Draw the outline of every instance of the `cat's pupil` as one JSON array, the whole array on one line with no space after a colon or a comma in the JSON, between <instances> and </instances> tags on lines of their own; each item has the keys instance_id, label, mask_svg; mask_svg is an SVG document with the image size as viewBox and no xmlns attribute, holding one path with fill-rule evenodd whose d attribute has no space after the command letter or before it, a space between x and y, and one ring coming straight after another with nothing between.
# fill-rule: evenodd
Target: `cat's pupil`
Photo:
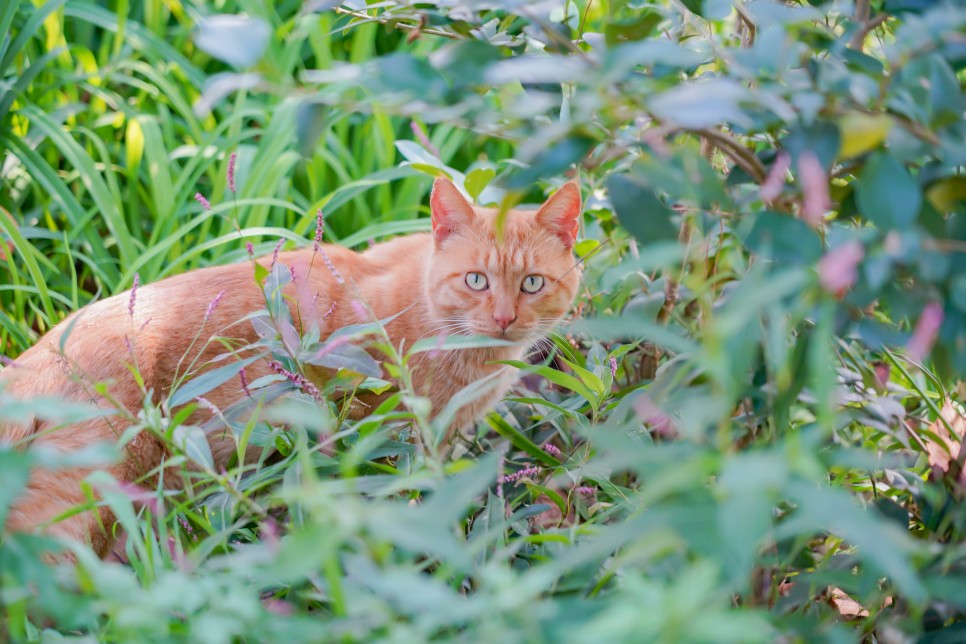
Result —
<instances>
[{"instance_id":1,"label":"cat's pupil","mask_svg":"<svg viewBox=\"0 0 966 644\"><path fill-rule=\"evenodd\" d=\"M483 274L475 272L471 272L466 275L465 282L472 290L484 290L487 286L487 282L486 278Z\"/></svg>"},{"instance_id":2,"label":"cat's pupil","mask_svg":"<svg viewBox=\"0 0 966 644\"><path fill-rule=\"evenodd\" d=\"M525 278L522 287L522 291L533 294L537 292L542 288L544 281L543 277L539 275L530 275Z\"/></svg>"}]
</instances>

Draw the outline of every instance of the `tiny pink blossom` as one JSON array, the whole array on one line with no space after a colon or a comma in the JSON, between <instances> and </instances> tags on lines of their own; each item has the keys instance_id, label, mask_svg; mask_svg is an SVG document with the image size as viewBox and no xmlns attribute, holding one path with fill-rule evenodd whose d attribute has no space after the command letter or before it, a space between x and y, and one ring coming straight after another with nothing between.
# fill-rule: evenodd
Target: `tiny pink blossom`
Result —
<instances>
[{"instance_id":1,"label":"tiny pink blossom","mask_svg":"<svg viewBox=\"0 0 966 644\"><path fill-rule=\"evenodd\" d=\"M817 156L809 150L805 150L799 157L798 164L802 187L803 197L801 212L803 220L810 225L817 228L824 222L824 216L831 208L831 202L828 178Z\"/></svg>"},{"instance_id":2,"label":"tiny pink blossom","mask_svg":"<svg viewBox=\"0 0 966 644\"><path fill-rule=\"evenodd\" d=\"M781 195L791 160L789 154L783 151L779 153L760 189L760 195L763 201L770 204Z\"/></svg>"},{"instance_id":3,"label":"tiny pink blossom","mask_svg":"<svg viewBox=\"0 0 966 644\"><path fill-rule=\"evenodd\" d=\"M247 243L246 241L246 250L250 258L254 259L254 250L252 242L248 241Z\"/></svg>"},{"instance_id":4,"label":"tiny pink blossom","mask_svg":"<svg viewBox=\"0 0 966 644\"><path fill-rule=\"evenodd\" d=\"M546 452L551 455L558 458L562 456L562 451L552 443L548 443L543 446L543 448Z\"/></svg>"},{"instance_id":5,"label":"tiny pink blossom","mask_svg":"<svg viewBox=\"0 0 966 644\"><path fill-rule=\"evenodd\" d=\"M236 193L235 173L235 169L237 153L236 152L232 152L229 158L227 173L227 179L229 188L232 193Z\"/></svg>"},{"instance_id":6,"label":"tiny pink blossom","mask_svg":"<svg viewBox=\"0 0 966 644\"><path fill-rule=\"evenodd\" d=\"M204 319L206 322L211 316L226 294L226 290L222 289L208 304L205 314Z\"/></svg>"},{"instance_id":7,"label":"tiny pink blossom","mask_svg":"<svg viewBox=\"0 0 966 644\"><path fill-rule=\"evenodd\" d=\"M594 487L586 486L579 486L574 490L579 494L583 496L592 496L596 494L596 490Z\"/></svg>"},{"instance_id":8,"label":"tiny pink blossom","mask_svg":"<svg viewBox=\"0 0 966 644\"><path fill-rule=\"evenodd\" d=\"M819 282L824 289L840 297L854 284L858 277L857 268L864 256L864 247L858 240L851 240L832 249L819 260L817 269Z\"/></svg>"},{"instance_id":9,"label":"tiny pink blossom","mask_svg":"<svg viewBox=\"0 0 966 644\"><path fill-rule=\"evenodd\" d=\"M293 284L296 282L296 272L294 266L294 265L290 266L289 267L289 271L291 280Z\"/></svg>"},{"instance_id":10,"label":"tiny pink blossom","mask_svg":"<svg viewBox=\"0 0 966 644\"><path fill-rule=\"evenodd\" d=\"M191 525L184 517L179 515L178 520L184 532L190 537L192 541L197 542L198 537Z\"/></svg>"},{"instance_id":11,"label":"tiny pink blossom","mask_svg":"<svg viewBox=\"0 0 966 644\"><path fill-rule=\"evenodd\" d=\"M128 308L130 316L133 318L134 314L135 303L136 303L137 292L139 285L139 273L135 273L133 284L131 290Z\"/></svg>"},{"instance_id":12,"label":"tiny pink blossom","mask_svg":"<svg viewBox=\"0 0 966 644\"><path fill-rule=\"evenodd\" d=\"M944 319L944 312L942 306L935 302L931 302L925 306L906 346L906 353L909 359L916 362L920 362L928 356L935 342Z\"/></svg>"},{"instance_id":13,"label":"tiny pink blossom","mask_svg":"<svg viewBox=\"0 0 966 644\"><path fill-rule=\"evenodd\" d=\"M609 362L610 370L612 375L612 379L617 377L618 364L614 356L609 356Z\"/></svg>"},{"instance_id":14,"label":"tiny pink blossom","mask_svg":"<svg viewBox=\"0 0 966 644\"><path fill-rule=\"evenodd\" d=\"M534 466L529 466L510 474L505 475L499 478L498 481L503 483L516 481L523 478L531 477L539 472L541 468Z\"/></svg>"},{"instance_id":15,"label":"tiny pink blossom","mask_svg":"<svg viewBox=\"0 0 966 644\"><path fill-rule=\"evenodd\" d=\"M337 302L333 301L328 310L323 314L322 319L324 320L330 317L334 312L336 308Z\"/></svg>"},{"instance_id":16,"label":"tiny pink blossom","mask_svg":"<svg viewBox=\"0 0 966 644\"><path fill-rule=\"evenodd\" d=\"M193 198L202 206L203 210L207 211L211 209L210 202L198 191Z\"/></svg>"}]
</instances>

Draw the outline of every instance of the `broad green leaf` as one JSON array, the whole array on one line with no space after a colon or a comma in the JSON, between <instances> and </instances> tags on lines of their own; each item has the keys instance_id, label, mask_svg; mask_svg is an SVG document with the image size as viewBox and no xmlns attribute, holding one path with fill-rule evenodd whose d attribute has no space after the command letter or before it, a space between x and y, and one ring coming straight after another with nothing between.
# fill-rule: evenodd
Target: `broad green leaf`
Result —
<instances>
[{"instance_id":1,"label":"broad green leaf","mask_svg":"<svg viewBox=\"0 0 966 644\"><path fill-rule=\"evenodd\" d=\"M892 156L882 152L871 155L861 172L857 183L856 196L861 214L884 231L910 228L916 221L922 201L922 194L916 181L902 164Z\"/></svg>"},{"instance_id":2,"label":"broad green leaf","mask_svg":"<svg viewBox=\"0 0 966 644\"><path fill-rule=\"evenodd\" d=\"M233 363L209 370L183 384L170 394L168 404L172 407L176 407L202 396L237 376L242 369L258 360L263 358L267 354L260 354Z\"/></svg>"}]
</instances>

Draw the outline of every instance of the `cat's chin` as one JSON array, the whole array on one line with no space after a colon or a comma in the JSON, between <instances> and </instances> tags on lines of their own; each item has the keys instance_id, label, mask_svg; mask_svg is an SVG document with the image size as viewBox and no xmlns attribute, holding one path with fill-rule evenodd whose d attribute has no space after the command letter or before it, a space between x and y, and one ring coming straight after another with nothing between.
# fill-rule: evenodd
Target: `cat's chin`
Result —
<instances>
[{"instance_id":1,"label":"cat's chin","mask_svg":"<svg viewBox=\"0 0 966 644\"><path fill-rule=\"evenodd\" d=\"M531 332L527 330L520 330L510 329L505 332L499 329L479 329L476 334L520 344L531 344L536 340Z\"/></svg>"}]
</instances>

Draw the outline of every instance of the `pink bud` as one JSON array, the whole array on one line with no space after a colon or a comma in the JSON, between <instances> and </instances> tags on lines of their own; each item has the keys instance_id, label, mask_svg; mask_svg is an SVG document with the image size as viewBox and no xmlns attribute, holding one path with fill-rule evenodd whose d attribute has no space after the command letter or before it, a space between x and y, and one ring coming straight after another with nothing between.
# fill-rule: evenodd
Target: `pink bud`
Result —
<instances>
[{"instance_id":1,"label":"pink bud","mask_svg":"<svg viewBox=\"0 0 966 644\"><path fill-rule=\"evenodd\" d=\"M790 166L790 156L784 151L778 154L765 180L762 184L760 190L761 198L767 203L771 203L780 196L784 186L787 172Z\"/></svg>"},{"instance_id":2,"label":"pink bud","mask_svg":"<svg viewBox=\"0 0 966 644\"><path fill-rule=\"evenodd\" d=\"M799 157L798 166L801 180L803 195L801 214L804 221L816 229L824 223L824 216L831 208L828 178L817 156L809 150L805 150Z\"/></svg>"},{"instance_id":3,"label":"pink bud","mask_svg":"<svg viewBox=\"0 0 966 644\"><path fill-rule=\"evenodd\" d=\"M854 284L858 277L857 268L864 255L864 247L858 240L851 240L829 251L820 259L817 267L819 282L823 288L839 297L843 296L845 292Z\"/></svg>"},{"instance_id":4,"label":"pink bud","mask_svg":"<svg viewBox=\"0 0 966 644\"><path fill-rule=\"evenodd\" d=\"M906 354L909 359L916 362L920 362L928 356L936 340L944 318L944 312L940 303L932 302L925 306L906 346Z\"/></svg>"}]
</instances>

